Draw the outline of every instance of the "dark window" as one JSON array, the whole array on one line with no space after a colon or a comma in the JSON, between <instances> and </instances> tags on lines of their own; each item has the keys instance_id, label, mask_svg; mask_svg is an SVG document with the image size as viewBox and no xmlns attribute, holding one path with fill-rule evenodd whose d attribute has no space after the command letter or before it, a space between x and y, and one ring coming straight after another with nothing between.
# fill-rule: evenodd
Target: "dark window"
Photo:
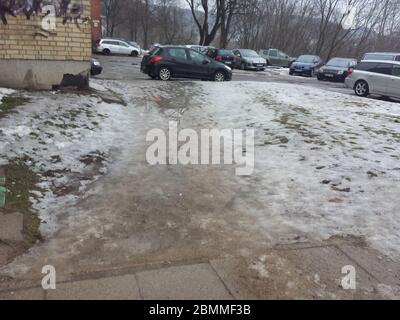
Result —
<instances>
[{"instance_id":1,"label":"dark window","mask_svg":"<svg viewBox=\"0 0 400 320\"><path fill-rule=\"evenodd\" d=\"M372 71L372 70L377 64L378 63L368 62L360 62L356 67L355 69L357 70L366 71Z\"/></svg>"},{"instance_id":2,"label":"dark window","mask_svg":"<svg viewBox=\"0 0 400 320\"><path fill-rule=\"evenodd\" d=\"M189 50L189 54L192 61L196 63L202 63L206 58L205 56L198 52L193 50Z\"/></svg>"},{"instance_id":3,"label":"dark window","mask_svg":"<svg viewBox=\"0 0 400 320\"><path fill-rule=\"evenodd\" d=\"M396 61L400 61L400 55L396 57Z\"/></svg>"},{"instance_id":4,"label":"dark window","mask_svg":"<svg viewBox=\"0 0 400 320\"><path fill-rule=\"evenodd\" d=\"M228 50L222 49L218 51L219 55L226 56L232 56L233 54L232 50Z\"/></svg>"},{"instance_id":5,"label":"dark window","mask_svg":"<svg viewBox=\"0 0 400 320\"><path fill-rule=\"evenodd\" d=\"M270 50L269 53L270 56L276 57L278 55L277 50Z\"/></svg>"},{"instance_id":6,"label":"dark window","mask_svg":"<svg viewBox=\"0 0 400 320\"><path fill-rule=\"evenodd\" d=\"M169 55L174 58L181 60L188 60L186 52L186 50L182 48L170 48L169 51Z\"/></svg>"},{"instance_id":7,"label":"dark window","mask_svg":"<svg viewBox=\"0 0 400 320\"><path fill-rule=\"evenodd\" d=\"M377 63L375 67L370 71L373 72L381 74L391 75L392 73L392 64L384 63Z\"/></svg>"},{"instance_id":8,"label":"dark window","mask_svg":"<svg viewBox=\"0 0 400 320\"><path fill-rule=\"evenodd\" d=\"M400 77L400 65L393 65L392 71L392 75L395 76Z\"/></svg>"}]
</instances>

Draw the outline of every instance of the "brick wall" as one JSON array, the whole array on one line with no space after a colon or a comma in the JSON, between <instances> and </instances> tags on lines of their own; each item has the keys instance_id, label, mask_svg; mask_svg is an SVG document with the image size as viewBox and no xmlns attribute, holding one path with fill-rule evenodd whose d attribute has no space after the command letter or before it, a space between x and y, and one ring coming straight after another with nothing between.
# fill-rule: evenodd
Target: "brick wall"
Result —
<instances>
[{"instance_id":1,"label":"brick wall","mask_svg":"<svg viewBox=\"0 0 400 320\"><path fill-rule=\"evenodd\" d=\"M81 22L78 27L74 22L69 21L65 24L62 23L62 18L57 18L56 23L56 29L50 33L41 30L41 21L40 17L33 17L29 20L24 16L13 17L9 15L7 17L8 24L6 25L0 22L0 59L45 60L72 61L89 61L91 56L91 21ZM84 8L83 17L90 17L90 0L83 0Z\"/></svg>"},{"instance_id":2,"label":"brick wall","mask_svg":"<svg viewBox=\"0 0 400 320\"><path fill-rule=\"evenodd\" d=\"M91 8L92 28L92 40L95 41L100 40L102 36L101 12L101 1L99 0L91 0Z\"/></svg>"}]
</instances>

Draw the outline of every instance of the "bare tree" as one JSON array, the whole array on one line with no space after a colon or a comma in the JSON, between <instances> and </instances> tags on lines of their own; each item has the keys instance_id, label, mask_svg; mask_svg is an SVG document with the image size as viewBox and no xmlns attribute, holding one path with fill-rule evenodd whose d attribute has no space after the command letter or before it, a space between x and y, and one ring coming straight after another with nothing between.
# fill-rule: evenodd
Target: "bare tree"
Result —
<instances>
[{"instance_id":1,"label":"bare tree","mask_svg":"<svg viewBox=\"0 0 400 320\"><path fill-rule=\"evenodd\" d=\"M198 29L200 41L199 42L200 45L210 45L215 38L217 33L221 26L221 18L223 10L223 4L226 1L220 0L185 0L189 6L195 23Z\"/></svg>"},{"instance_id":2,"label":"bare tree","mask_svg":"<svg viewBox=\"0 0 400 320\"><path fill-rule=\"evenodd\" d=\"M103 9L105 17L106 23L106 30L107 36L113 37L116 27L121 24L121 18L120 20L121 10L121 1L119 0L103 0Z\"/></svg>"}]
</instances>

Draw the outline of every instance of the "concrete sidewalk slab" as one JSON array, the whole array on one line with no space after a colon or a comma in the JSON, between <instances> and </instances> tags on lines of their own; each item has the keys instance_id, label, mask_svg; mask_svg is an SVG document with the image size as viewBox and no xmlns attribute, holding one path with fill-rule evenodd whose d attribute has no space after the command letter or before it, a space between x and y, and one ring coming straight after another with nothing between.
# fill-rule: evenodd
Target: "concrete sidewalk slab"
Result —
<instances>
[{"instance_id":1,"label":"concrete sidewalk slab","mask_svg":"<svg viewBox=\"0 0 400 320\"><path fill-rule=\"evenodd\" d=\"M373 249L366 247L357 246L352 244L341 244L337 246L341 250L352 259L356 261L360 265L369 273L375 277L380 283L390 286L395 294L400 298L400 262L395 262L389 258L381 254L377 251Z\"/></svg>"},{"instance_id":2,"label":"concrete sidewalk slab","mask_svg":"<svg viewBox=\"0 0 400 320\"><path fill-rule=\"evenodd\" d=\"M233 298L221 280L209 264L203 263L202 264L178 266L156 270L140 272L137 275L140 288L144 299L179 300L187 299L190 300L211 300L216 299L231 300Z\"/></svg>"},{"instance_id":3,"label":"concrete sidewalk slab","mask_svg":"<svg viewBox=\"0 0 400 320\"><path fill-rule=\"evenodd\" d=\"M124 299L129 300L140 300L141 298L135 275L125 275L123 276L119 276L92 280L88 280L58 284L56 290L51 290L47 291L47 299L52 300L120 300Z\"/></svg>"},{"instance_id":4,"label":"concrete sidewalk slab","mask_svg":"<svg viewBox=\"0 0 400 320\"><path fill-rule=\"evenodd\" d=\"M228 259L212 260L211 264L234 296L238 299L378 299L384 297L379 290L379 282L359 265L335 247L319 247L288 250L266 250L265 254L248 259ZM343 277L342 268L349 265L354 266L356 273L356 290L345 290L341 285Z\"/></svg>"},{"instance_id":5,"label":"concrete sidewalk slab","mask_svg":"<svg viewBox=\"0 0 400 320\"><path fill-rule=\"evenodd\" d=\"M0 292L0 300L43 300L45 296L44 290L40 288L35 288L31 289L27 289L15 291L5 292Z\"/></svg>"}]
</instances>

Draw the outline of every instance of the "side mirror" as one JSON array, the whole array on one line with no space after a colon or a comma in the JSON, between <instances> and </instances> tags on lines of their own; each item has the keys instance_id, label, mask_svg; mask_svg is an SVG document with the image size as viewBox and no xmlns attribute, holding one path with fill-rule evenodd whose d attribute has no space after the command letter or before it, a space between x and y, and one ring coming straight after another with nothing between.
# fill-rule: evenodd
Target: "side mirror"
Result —
<instances>
[{"instance_id":1,"label":"side mirror","mask_svg":"<svg viewBox=\"0 0 400 320\"><path fill-rule=\"evenodd\" d=\"M204 59L202 63L204 65L208 64L211 62L209 60L205 59Z\"/></svg>"}]
</instances>

